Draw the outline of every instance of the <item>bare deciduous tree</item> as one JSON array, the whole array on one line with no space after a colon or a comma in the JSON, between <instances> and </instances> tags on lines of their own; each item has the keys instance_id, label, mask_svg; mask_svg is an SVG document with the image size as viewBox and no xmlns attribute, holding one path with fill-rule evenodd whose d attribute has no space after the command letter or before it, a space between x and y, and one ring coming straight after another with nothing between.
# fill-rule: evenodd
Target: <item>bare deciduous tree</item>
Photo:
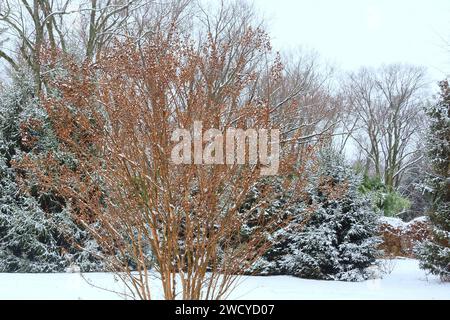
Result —
<instances>
[{"instance_id":1,"label":"bare deciduous tree","mask_svg":"<svg viewBox=\"0 0 450 320\"><path fill-rule=\"evenodd\" d=\"M10 52L5 49L0 50L0 56L16 70L23 61L32 71L38 92L41 88L41 70L40 57L41 51L46 42L54 51L59 46L64 47L64 40L61 21L58 21L56 16L51 14L57 8L67 6L68 1L35 0L31 1L26 0L14 1L7 0L2 2L0 6L0 24L6 31L6 35L16 41L11 45L13 50L18 49L18 53Z\"/></svg>"},{"instance_id":2,"label":"bare deciduous tree","mask_svg":"<svg viewBox=\"0 0 450 320\"><path fill-rule=\"evenodd\" d=\"M133 15L134 12L141 9L149 11L155 1L149 0L81 0L77 1L61 0L3 0L0 5L0 27L5 37L1 43L8 43L0 51L0 60L6 61L15 71L23 64L30 68L34 78L37 92L41 91L43 75L46 71L42 70L41 53L44 47L49 47L54 55L58 51L69 52L71 47L81 44L84 49L81 59L92 60L108 45L110 38L131 29L135 35L139 29Z\"/></svg>"},{"instance_id":3,"label":"bare deciduous tree","mask_svg":"<svg viewBox=\"0 0 450 320\"><path fill-rule=\"evenodd\" d=\"M314 51L298 50L298 51L283 55L283 61L287 61L283 69L284 76L275 87L266 86L263 88L270 88L270 94L265 95L268 102L275 106L270 110L274 121L279 123L282 133L284 142L293 139L292 133L302 132L296 139L301 143L306 141L310 141L314 138L332 134L339 120L338 113L338 109L339 105L332 93L331 84L331 80L333 69L326 65L322 65L319 56ZM293 108L297 111L295 115L291 113ZM283 113L287 110L289 115Z\"/></svg>"},{"instance_id":4,"label":"bare deciduous tree","mask_svg":"<svg viewBox=\"0 0 450 320\"><path fill-rule=\"evenodd\" d=\"M425 73L422 68L405 65L390 65L375 71L367 69L362 69L357 73L350 74L345 85L346 99L351 114L357 125L352 128L352 136L358 147L367 158L366 169L373 168L375 175L383 179L388 188L394 189L399 186L402 176L409 168L420 160L415 143L421 131L423 116L422 110L423 102L423 89L425 85Z\"/></svg>"}]
</instances>

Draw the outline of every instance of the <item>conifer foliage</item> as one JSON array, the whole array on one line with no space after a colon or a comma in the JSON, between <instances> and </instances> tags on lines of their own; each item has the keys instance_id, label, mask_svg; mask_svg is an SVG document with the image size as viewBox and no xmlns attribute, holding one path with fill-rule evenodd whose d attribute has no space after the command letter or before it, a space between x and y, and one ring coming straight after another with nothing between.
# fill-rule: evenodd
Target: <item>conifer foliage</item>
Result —
<instances>
[{"instance_id":1,"label":"conifer foliage","mask_svg":"<svg viewBox=\"0 0 450 320\"><path fill-rule=\"evenodd\" d=\"M41 192L38 185L33 186L28 193L19 184L18 173L14 168L13 163L25 157L34 157L38 155L44 155L50 150L57 150L58 144L46 119L46 113L39 105L39 99L35 97L32 81L25 76L18 76L12 85L4 90L0 96L0 272L57 272L64 271L70 264L77 264L84 271L98 270L100 265L89 252L97 250L94 242L89 240L88 234L77 226L71 217L69 208L64 206L64 202L53 194ZM75 248L75 243L82 243L88 247L88 251L82 251Z\"/></svg>"},{"instance_id":2,"label":"conifer foliage","mask_svg":"<svg viewBox=\"0 0 450 320\"><path fill-rule=\"evenodd\" d=\"M433 202L432 207L429 213L430 220L433 226L432 233L432 240L426 242L418 250L421 261L421 267L428 270L432 273L440 276L443 281L450 281L450 89L448 81L442 81L440 84L441 91L439 100L436 104L429 107L427 111L431 124L429 130L427 145L428 156L432 167L432 170L426 184L426 189L433 195Z\"/></svg>"},{"instance_id":3,"label":"conifer foliage","mask_svg":"<svg viewBox=\"0 0 450 320\"><path fill-rule=\"evenodd\" d=\"M358 191L361 181L361 177L345 164L343 158L335 152L330 150L325 150L320 155L317 167L310 175L307 195L303 199L292 205L288 211L290 218L290 223L282 230L277 231L271 238L281 240L274 245L258 263L255 268L258 273L265 274L289 274L304 278L331 280L356 281L367 279L369 275L366 268L374 264L378 253L376 248L380 241L376 234L378 216L373 210L369 199Z\"/></svg>"}]
</instances>

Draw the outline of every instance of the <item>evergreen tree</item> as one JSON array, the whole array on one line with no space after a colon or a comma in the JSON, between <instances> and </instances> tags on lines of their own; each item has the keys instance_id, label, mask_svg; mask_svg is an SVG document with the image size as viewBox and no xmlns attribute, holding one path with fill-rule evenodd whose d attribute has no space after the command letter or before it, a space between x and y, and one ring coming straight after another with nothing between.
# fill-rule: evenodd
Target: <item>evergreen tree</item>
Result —
<instances>
[{"instance_id":1,"label":"evergreen tree","mask_svg":"<svg viewBox=\"0 0 450 320\"><path fill-rule=\"evenodd\" d=\"M369 275L365 269L375 263L377 254L376 248L380 241L376 235L378 215L372 210L369 200L358 191L362 179L354 173L352 169L345 165L343 158L331 150L327 150L321 155L318 172L313 175L309 194L314 210L310 216L304 229L300 232L293 234L292 240L289 244L292 255L284 257L284 262L287 268L292 274L300 277L330 280L358 281L366 279Z\"/></svg>"},{"instance_id":2,"label":"evergreen tree","mask_svg":"<svg viewBox=\"0 0 450 320\"><path fill-rule=\"evenodd\" d=\"M426 182L426 189L432 194L433 202L429 215L433 227L432 232L432 239L424 243L418 250L418 255L421 261L421 267L428 270L432 273L440 276L443 281L450 281L450 90L448 81L441 81L440 86L441 91L439 101L428 108L427 113L430 120L430 124L427 145L428 157L432 167L432 171Z\"/></svg>"},{"instance_id":3,"label":"evergreen tree","mask_svg":"<svg viewBox=\"0 0 450 320\"><path fill-rule=\"evenodd\" d=\"M71 264L78 264L83 271L98 270L101 266L98 261L88 252L97 251L97 246L89 237L87 233L75 224L70 215L70 209L65 206L63 199L59 199L53 194L39 192L37 187L29 193L24 192L19 185L16 171L12 166L13 162L25 156L32 157L52 149L57 150L58 144L50 127L46 122L46 113L39 105L39 101L35 96L32 82L25 76L14 79L13 85L0 94L0 272L51 272L62 271ZM26 126L31 122L42 123L39 130L34 130ZM89 250L83 251L75 248L75 244L81 244Z\"/></svg>"},{"instance_id":4,"label":"evergreen tree","mask_svg":"<svg viewBox=\"0 0 450 320\"><path fill-rule=\"evenodd\" d=\"M327 150L320 153L318 167L310 174L308 192L291 203L293 195L283 191L277 180L269 182L279 191L280 197L266 209L267 216L273 216L283 210L282 219L288 219L289 223L283 228L276 231L267 238L273 243L272 247L253 267L251 272L266 275L286 274L306 278L333 280L358 281L368 278L369 274L365 269L375 263L378 252L377 247L381 240L376 235L378 216L373 209L370 199L359 191L362 180L352 169L345 165L343 157L331 150ZM253 197L258 196L258 191L254 190ZM251 232L251 228L246 228L247 232Z\"/></svg>"},{"instance_id":5,"label":"evergreen tree","mask_svg":"<svg viewBox=\"0 0 450 320\"><path fill-rule=\"evenodd\" d=\"M242 210L249 210L255 202L259 201L258 198L264 198L263 190L270 186L270 192L277 194L275 200L265 206L256 209L256 216L260 216L260 210L264 210L264 216L267 221L274 221L274 225L278 225L281 227L268 234L266 238L269 244L269 249L260 259L256 261L249 272L249 274L270 275L282 275L291 274L291 270L286 265L284 258L292 255L290 244L295 236L301 231L306 219L305 219L308 206L303 194L295 194L292 190L286 191L283 187L281 179L275 178L265 178L258 186L253 189L246 202ZM259 222L248 220L241 232L244 240L250 237L254 229L259 227Z\"/></svg>"}]
</instances>

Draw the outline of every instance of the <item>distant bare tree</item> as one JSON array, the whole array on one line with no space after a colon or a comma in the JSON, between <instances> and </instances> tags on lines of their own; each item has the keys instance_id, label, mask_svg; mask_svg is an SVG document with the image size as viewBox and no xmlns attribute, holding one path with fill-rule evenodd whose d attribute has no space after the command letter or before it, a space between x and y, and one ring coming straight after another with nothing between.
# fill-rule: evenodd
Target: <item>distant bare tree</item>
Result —
<instances>
[{"instance_id":1,"label":"distant bare tree","mask_svg":"<svg viewBox=\"0 0 450 320\"><path fill-rule=\"evenodd\" d=\"M283 55L282 60L284 64L283 70L284 76L275 86L265 85L262 89L270 89L270 95L262 95L274 106L271 112L273 119L279 123L283 136L284 141L292 139L292 132L301 132L301 135L296 137L300 143L303 141L311 141L316 136L332 135L333 132L338 122L338 112L339 104L332 93L331 82L333 72L333 68L321 62L318 54L312 51L302 50L298 50ZM289 114L284 113L287 109ZM292 109L296 110L294 115Z\"/></svg>"},{"instance_id":2,"label":"distant bare tree","mask_svg":"<svg viewBox=\"0 0 450 320\"><path fill-rule=\"evenodd\" d=\"M0 58L2 58L13 68L17 70L19 65L23 62L30 68L33 74L38 92L41 88L41 70L40 57L41 51L46 43L54 50L59 46L64 47L64 37L62 33L62 21L58 20L56 15L52 14L55 10L63 10L67 5L68 1L33 0L33 1L26 0L16 1L6 0L1 2L0 7L0 27L4 28L7 39L12 39L14 43L11 44L13 50L0 49ZM13 52L16 48L20 52Z\"/></svg>"},{"instance_id":3,"label":"distant bare tree","mask_svg":"<svg viewBox=\"0 0 450 320\"><path fill-rule=\"evenodd\" d=\"M70 47L80 44L84 50L81 59L93 60L109 42L111 38L125 30L133 30L133 35L136 35L139 28L136 20L132 14L140 9L149 11L155 1L149 0L81 0L77 1L61 0L3 0L0 4L0 35L4 37L0 43L4 44L0 51L0 60L6 61L9 66L16 70L24 64L31 70L38 93L42 88L42 80L43 66L41 62L41 53L44 47L49 47L53 55L58 51L68 52Z\"/></svg>"},{"instance_id":4,"label":"distant bare tree","mask_svg":"<svg viewBox=\"0 0 450 320\"><path fill-rule=\"evenodd\" d=\"M283 55L272 51L255 51L244 41L237 41L245 36L251 26L257 30L263 30L265 22L255 12L254 8L247 1L220 1L217 8L207 8L200 2L197 6L196 17L200 23L194 25L193 30L198 33L197 37L207 36L212 47L220 51L222 55L215 58L218 63L214 65L205 65L202 69L202 75L207 79L211 79L206 86L212 101L216 103L222 102L227 85L234 82L238 83L242 81L244 72L254 77L254 86L248 88L242 93L261 104L271 104L272 108L269 113L270 119L280 127L283 142L295 140L301 143L306 141L311 142L313 137L323 137L325 133L331 134L337 122L336 111L338 106L330 92L330 81L333 70L328 66L322 66L319 57L314 51L300 50ZM284 75L274 81L273 74L277 72ZM269 45L269 37L260 39ZM233 124L237 123L240 118L231 119ZM268 66L273 60L277 61L274 65ZM239 104L239 99L234 102Z\"/></svg>"},{"instance_id":5,"label":"distant bare tree","mask_svg":"<svg viewBox=\"0 0 450 320\"><path fill-rule=\"evenodd\" d=\"M361 151L366 157L366 170L373 168L375 175L383 179L387 187L393 189L398 187L404 173L416 163L421 160L415 142L419 137L423 122L423 114L422 109L424 102L423 88L425 87L425 72L423 68L405 65L389 65L376 70L363 68L358 73L350 73L344 87L346 95L346 101L350 112L357 125L352 131L352 137Z\"/></svg>"},{"instance_id":6,"label":"distant bare tree","mask_svg":"<svg viewBox=\"0 0 450 320\"><path fill-rule=\"evenodd\" d=\"M170 31L170 23L175 23L181 13L192 0L170 0L161 2L154 0L84 0L74 12L79 14L80 18L79 38L81 39L84 50L84 57L91 61L95 61L102 51L110 42L114 37L121 36L138 38L148 32L153 32L158 31L155 29L164 28ZM163 24L162 21L167 21L167 24Z\"/></svg>"}]
</instances>

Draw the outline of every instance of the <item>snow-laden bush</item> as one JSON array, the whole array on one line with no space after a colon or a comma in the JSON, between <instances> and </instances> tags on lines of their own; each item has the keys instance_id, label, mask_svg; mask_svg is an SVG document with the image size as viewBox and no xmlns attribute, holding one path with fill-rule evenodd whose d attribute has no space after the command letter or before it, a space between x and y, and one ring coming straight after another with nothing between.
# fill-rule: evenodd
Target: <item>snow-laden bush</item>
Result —
<instances>
[{"instance_id":1,"label":"snow-laden bush","mask_svg":"<svg viewBox=\"0 0 450 320\"><path fill-rule=\"evenodd\" d=\"M433 169L430 173L424 187L432 196L433 200L432 207L429 213L430 220L432 225L432 233L431 240L424 243L421 247L417 249L417 253L421 261L421 267L428 270L432 273L440 276L442 280L450 281L450 87L448 81L442 81L440 85L441 89L440 99L435 105L431 105L427 110L427 114L430 120L430 126L427 141L427 146L428 158Z\"/></svg>"},{"instance_id":2,"label":"snow-laden bush","mask_svg":"<svg viewBox=\"0 0 450 320\"><path fill-rule=\"evenodd\" d=\"M376 235L377 229L377 216L373 211L369 200L357 191L362 180L352 170L344 164L344 160L337 154L328 150L321 155L318 172L313 177L313 185L309 192L313 205L318 207L311 215L304 229L294 237L290 245L293 255L284 259L294 275L308 278L353 281L363 280L369 276L364 269L375 263L377 252L376 246L380 242Z\"/></svg>"},{"instance_id":3,"label":"snow-laden bush","mask_svg":"<svg viewBox=\"0 0 450 320\"><path fill-rule=\"evenodd\" d=\"M0 94L0 272L50 272L63 271L71 264L78 264L83 271L98 270L101 266L90 252L76 248L77 245L88 246L91 251L96 252L97 246L81 228L72 220L69 209L64 204L64 199L60 199L50 192L46 193L38 192L39 188L31 188L30 192L26 192L18 183L18 173L12 166L13 161L18 161L25 156L33 157L51 150L57 150L58 143L54 136L50 127L46 122L46 113L39 105L39 101L34 95L32 82L25 77L16 78L13 85Z\"/></svg>"},{"instance_id":4,"label":"snow-laden bush","mask_svg":"<svg viewBox=\"0 0 450 320\"><path fill-rule=\"evenodd\" d=\"M55 239L54 234L55 228L51 226L49 220L45 218L45 214L40 208L35 199L21 195L11 171L5 164L4 159L0 159L0 268L0 272L44 272L57 271L63 269L65 264L64 258L58 251L57 239Z\"/></svg>"},{"instance_id":5,"label":"snow-laden bush","mask_svg":"<svg viewBox=\"0 0 450 320\"><path fill-rule=\"evenodd\" d=\"M415 258L414 248L430 238L430 226L429 219L424 216L413 219L407 223L398 218L390 217L381 217L380 222L379 231L382 241L380 248L383 252L383 256L386 258L391 258L397 256L401 256Z\"/></svg>"},{"instance_id":6,"label":"snow-laden bush","mask_svg":"<svg viewBox=\"0 0 450 320\"><path fill-rule=\"evenodd\" d=\"M333 280L356 281L367 279L371 274L365 269L375 263L378 252L376 248L380 241L376 235L378 215L373 211L370 200L358 191L362 179L352 169L345 165L343 158L339 155L332 151L324 151L320 156L318 169L310 175L308 193L302 201L292 204L286 213L290 218L290 223L284 228L271 235L274 245L258 263L252 269L259 274L287 274L305 278Z\"/></svg>"}]
</instances>

